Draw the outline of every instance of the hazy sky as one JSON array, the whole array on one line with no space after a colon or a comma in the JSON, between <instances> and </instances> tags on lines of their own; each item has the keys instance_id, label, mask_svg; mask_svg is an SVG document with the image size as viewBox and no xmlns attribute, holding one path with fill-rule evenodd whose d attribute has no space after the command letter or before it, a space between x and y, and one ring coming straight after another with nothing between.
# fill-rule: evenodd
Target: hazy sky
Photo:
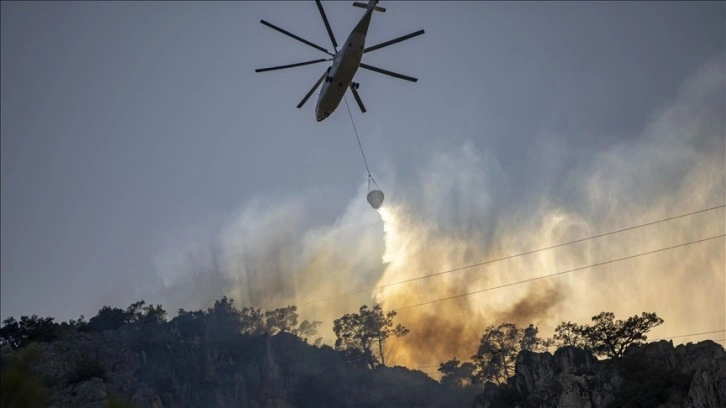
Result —
<instances>
[{"instance_id":1,"label":"hazy sky","mask_svg":"<svg viewBox=\"0 0 726 408\"><path fill-rule=\"evenodd\" d=\"M326 56L259 23L261 18L332 50L314 1L214 2L1 2L1 128L2 133L1 318L35 313L63 319L93 316L102 305L124 307L140 298L167 306L168 310L200 308L227 293L243 304L312 300L376 284L486 260L495 254L523 251L724 203L724 67L726 9L723 2L572 2L382 1L388 12L373 15L367 45L377 43L424 28L425 35L364 55L364 62L419 78L416 84L361 69L355 79L368 112L363 115L348 98L374 176L385 192L387 206L380 215L365 203L366 175L344 102L326 122L314 121L315 96L301 109L294 108L327 66L322 64L258 74L253 69ZM694 327L671 326L663 335L725 328L724 239L712 241L699 260L708 266L682 279L697 282L687 296L711 302L717 312ZM685 231L723 234L723 208L668 232L670 246L706 236ZM604 242L572 256L549 254L552 272L623 255ZM548 319L580 319L602 311L577 303L585 292L559 287L550 294L563 301ZM323 2L338 42L342 42L363 11L345 1ZM646 310L667 313L674 301L662 287L621 312L630 315ZM596 283L587 288L613 300L635 283ZM370 291L331 311L341 315L372 299ZM565 216L579 227L562 233L542 230ZM652 266L651 275L671 282L669 264ZM644 252L664 235L638 236ZM447 249L439 260L423 262L434 247ZM410 267L383 264L401 255ZM467 291L476 278L450 286ZM499 273L504 281L525 276ZM689 320L674 312L671 320Z\"/></svg>"}]
</instances>

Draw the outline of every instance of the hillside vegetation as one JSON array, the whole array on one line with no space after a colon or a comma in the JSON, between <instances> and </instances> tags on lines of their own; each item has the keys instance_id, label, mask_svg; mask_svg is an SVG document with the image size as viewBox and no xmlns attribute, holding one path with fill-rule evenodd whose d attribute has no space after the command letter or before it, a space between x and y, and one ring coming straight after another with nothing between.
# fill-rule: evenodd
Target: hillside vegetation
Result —
<instances>
[{"instance_id":1,"label":"hillside vegetation","mask_svg":"<svg viewBox=\"0 0 726 408\"><path fill-rule=\"evenodd\" d=\"M92 407L389 407L409 406L424 407L525 407L726 406L726 358L723 347L710 341L675 347L669 342L646 343L646 332L664 321L653 312L618 320L608 311L594 316L590 325L561 322L552 338L542 339L533 325L521 329L510 322L485 328L476 351L467 362L454 359L440 363L441 381L436 381L420 371L386 366L383 346L389 337L409 335L409 329L395 322L396 311L385 311L378 305L361 307L357 313L348 313L334 321L335 346L322 345L317 321L299 321L296 306L267 311L248 307L238 308L225 296L207 310L181 311L171 320L161 306L138 301L123 309L105 306L87 322L84 317L60 323L36 316L6 319L0 329L2 348L2 407L67 406Z\"/></svg>"}]
</instances>

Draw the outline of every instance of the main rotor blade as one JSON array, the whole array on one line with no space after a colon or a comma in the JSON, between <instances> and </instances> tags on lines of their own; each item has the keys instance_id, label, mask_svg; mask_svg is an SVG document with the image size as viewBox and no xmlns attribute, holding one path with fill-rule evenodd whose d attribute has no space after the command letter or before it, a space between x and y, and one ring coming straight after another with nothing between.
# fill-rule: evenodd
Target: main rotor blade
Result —
<instances>
[{"instance_id":1,"label":"main rotor blade","mask_svg":"<svg viewBox=\"0 0 726 408\"><path fill-rule=\"evenodd\" d=\"M255 69L255 72L263 72L276 70L283 69L300 66L308 65L312 64L326 61L330 61L330 59L317 59L315 60L285 65L263 68Z\"/></svg>"},{"instance_id":2,"label":"main rotor blade","mask_svg":"<svg viewBox=\"0 0 726 408\"><path fill-rule=\"evenodd\" d=\"M325 26L333 45L337 53L337 43L334 36L332 31L330 25L323 8L322 4L320 0L316 0L316 4L318 8L324 22Z\"/></svg>"},{"instance_id":3,"label":"main rotor blade","mask_svg":"<svg viewBox=\"0 0 726 408\"><path fill-rule=\"evenodd\" d=\"M419 35L424 34L425 31L423 29L416 32L396 38L364 49L363 53L365 53L379 49L387 46L392 45L405 40L415 37Z\"/></svg>"},{"instance_id":4,"label":"main rotor blade","mask_svg":"<svg viewBox=\"0 0 726 408\"><path fill-rule=\"evenodd\" d=\"M304 104L318 87L322 81L323 81L327 74L327 69L323 74L308 93L306 95L297 106L297 108L301 108Z\"/></svg>"},{"instance_id":5,"label":"main rotor blade","mask_svg":"<svg viewBox=\"0 0 726 408\"><path fill-rule=\"evenodd\" d=\"M355 86L351 83L350 88L357 103L362 113L366 113L366 110L358 93Z\"/></svg>"},{"instance_id":6,"label":"main rotor blade","mask_svg":"<svg viewBox=\"0 0 726 408\"><path fill-rule=\"evenodd\" d=\"M324 48L289 32L270 23L264 20L260 20L261 23L273 29L291 37L310 46L326 53L332 56L334 55Z\"/></svg>"},{"instance_id":7,"label":"main rotor blade","mask_svg":"<svg viewBox=\"0 0 726 408\"><path fill-rule=\"evenodd\" d=\"M360 67L363 68L376 72L380 73L394 77L406 80L413 82L417 82L417 78L407 76L386 70L369 65L368 64L360 63Z\"/></svg>"}]
</instances>

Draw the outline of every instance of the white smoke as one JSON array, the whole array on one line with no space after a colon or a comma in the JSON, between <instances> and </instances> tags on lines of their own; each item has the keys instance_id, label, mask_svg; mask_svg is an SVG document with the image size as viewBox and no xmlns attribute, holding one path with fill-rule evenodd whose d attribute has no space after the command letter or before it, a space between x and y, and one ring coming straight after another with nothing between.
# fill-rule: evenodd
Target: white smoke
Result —
<instances>
[{"instance_id":1,"label":"white smoke","mask_svg":"<svg viewBox=\"0 0 726 408\"><path fill-rule=\"evenodd\" d=\"M628 227L725 203L724 73L722 60L707 65L684 85L677 99L655 113L638 138L617 143L600 152L571 151L556 134L529 160L539 159L541 172L533 176L525 194L514 194L511 181L492 152L481 152L471 143L435 155L422 169L419 181L397 180L391 172L384 177L385 204L377 213L367 205L365 184L333 224L311 224L319 195L252 203L210 235L192 239L190 246L172 248L159 257L158 269L165 303L187 308L206 307L225 294L241 305L270 309L295 303L304 319L324 320L321 336L332 343L332 320L363 305L381 301L386 309L395 309L626 257L725 233L726 225L723 208L593 240L403 284L384 286L397 282ZM537 324L542 335L549 336L557 323L566 320L584 323L601 311L613 311L619 319L650 310L665 318L665 324L652 331L651 339L726 328L726 257L722 238L522 284L400 310L397 320L411 329L410 335L389 342L387 361L414 367L436 364L456 356L465 360L475 352L481 332L489 325L509 321L520 325ZM352 292L361 293L313 303L308 302ZM567 167L552 160L568 161Z\"/></svg>"}]
</instances>

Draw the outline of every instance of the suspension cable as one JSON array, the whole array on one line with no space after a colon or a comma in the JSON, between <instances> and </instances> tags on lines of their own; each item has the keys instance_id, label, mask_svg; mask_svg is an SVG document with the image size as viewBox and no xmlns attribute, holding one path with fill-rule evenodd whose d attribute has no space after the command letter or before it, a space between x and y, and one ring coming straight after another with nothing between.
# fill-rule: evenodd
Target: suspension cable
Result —
<instances>
[{"instance_id":1,"label":"suspension cable","mask_svg":"<svg viewBox=\"0 0 726 408\"><path fill-rule=\"evenodd\" d=\"M369 179L369 183L372 178L363 149L360 140L354 121L352 115L351 111L348 104L347 99L344 94L344 99L349 115L355 134L357 140L359 145L360 150L362 155L366 170L367 170Z\"/></svg>"}]
</instances>

